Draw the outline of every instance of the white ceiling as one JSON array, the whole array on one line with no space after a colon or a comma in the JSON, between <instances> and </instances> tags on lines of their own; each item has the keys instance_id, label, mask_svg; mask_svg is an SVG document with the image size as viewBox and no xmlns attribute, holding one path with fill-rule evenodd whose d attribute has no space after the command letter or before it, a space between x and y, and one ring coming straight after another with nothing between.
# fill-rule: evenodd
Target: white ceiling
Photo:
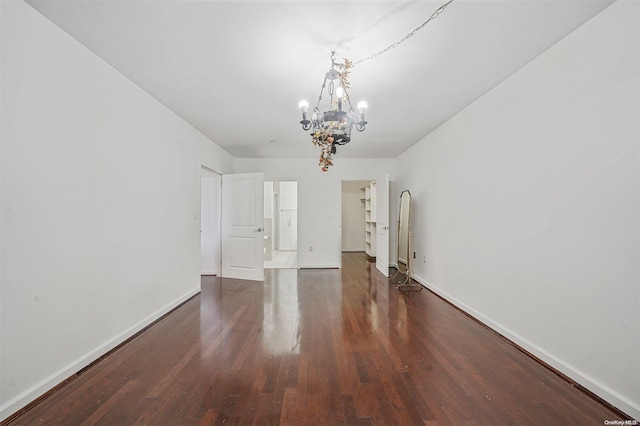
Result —
<instances>
[{"instance_id":1,"label":"white ceiling","mask_svg":"<svg viewBox=\"0 0 640 426\"><path fill-rule=\"evenodd\" d=\"M337 58L362 59L394 43L424 22L444 1L295 1L141 0L131 1L101 0L27 0L28 3L235 157L317 157L308 132L301 130L298 103L304 97L312 106L316 104L325 73L331 67L330 52L335 49ZM368 158L395 157L613 2L609 0L455 0L443 13L398 48L352 68L350 95L355 104L362 99L369 103L367 130L362 133L354 132L351 143L338 149L337 157Z\"/></svg>"}]
</instances>

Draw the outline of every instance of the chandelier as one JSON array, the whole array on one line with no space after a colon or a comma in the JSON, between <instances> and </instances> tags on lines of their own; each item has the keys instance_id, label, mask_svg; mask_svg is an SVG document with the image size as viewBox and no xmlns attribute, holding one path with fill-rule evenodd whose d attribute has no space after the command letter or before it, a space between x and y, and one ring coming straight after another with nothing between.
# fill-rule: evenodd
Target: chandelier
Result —
<instances>
[{"instance_id":1,"label":"chandelier","mask_svg":"<svg viewBox=\"0 0 640 426\"><path fill-rule=\"evenodd\" d=\"M353 107L347 90L349 86L348 77L352 63L347 59L342 63L335 62L335 52L331 52L331 68L326 74L316 106L312 109L311 121L307 114L309 105L307 101L303 100L298 104L302 114L302 119L300 123L304 131L311 130L312 143L321 149L319 164L324 172L332 165L332 155L336 153L336 145L345 145L351 141L351 132L353 128L360 132L364 131L366 126L365 113L367 106L366 102L362 101L358 103L357 110ZM330 99L327 111L321 112L320 105L326 87Z\"/></svg>"},{"instance_id":2,"label":"chandelier","mask_svg":"<svg viewBox=\"0 0 640 426\"><path fill-rule=\"evenodd\" d=\"M359 102L356 110L352 105L347 90L350 86L348 79L351 68L355 65L373 59L395 48L415 35L431 21L438 17L454 0L448 0L435 10L428 19L400 40L380 51L355 62L345 59L343 64L334 60L335 52L331 53L331 68L325 75L317 104L313 109L311 119L307 115L309 104L304 100L299 103L299 107L302 113L302 119L300 123L305 131L312 130L311 134L313 144L321 149L319 164L323 172L327 171L329 166L333 165L332 155L336 153L336 145L345 145L351 141L351 132L354 127L360 132L364 131L367 123L365 120L366 102ZM320 104L326 87L330 98L328 110L320 112Z\"/></svg>"}]
</instances>

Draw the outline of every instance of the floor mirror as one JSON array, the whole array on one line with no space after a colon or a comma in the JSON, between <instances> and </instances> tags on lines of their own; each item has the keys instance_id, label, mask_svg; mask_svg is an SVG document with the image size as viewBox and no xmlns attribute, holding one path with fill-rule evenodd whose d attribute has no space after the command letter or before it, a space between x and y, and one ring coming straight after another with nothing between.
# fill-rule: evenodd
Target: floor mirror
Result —
<instances>
[{"instance_id":1,"label":"floor mirror","mask_svg":"<svg viewBox=\"0 0 640 426\"><path fill-rule=\"evenodd\" d=\"M411 238L410 228L411 220L411 194L409 190L401 191L398 220L398 246L397 255L398 273L406 277L397 286L400 291L420 291L423 287L418 283L413 281L411 274L411 250L410 252Z\"/></svg>"}]
</instances>

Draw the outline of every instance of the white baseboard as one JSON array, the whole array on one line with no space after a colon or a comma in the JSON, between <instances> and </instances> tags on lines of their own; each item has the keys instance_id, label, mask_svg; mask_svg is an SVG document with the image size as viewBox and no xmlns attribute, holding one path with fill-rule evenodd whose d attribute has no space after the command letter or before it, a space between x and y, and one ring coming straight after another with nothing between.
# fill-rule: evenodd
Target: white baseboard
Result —
<instances>
[{"instance_id":1,"label":"white baseboard","mask_svg":"<svg viewBox=\"0 0 640 426\"><path fill-rule=\"evenodd\" d=\"M505 327L467 305L426 280L412 273L413 278L425 287L476 319L558 371L615 407L636 419L640 419L640 405L632 401L603 384L581 371L568 364Z\"/></svg>"},{"instance_id":2,"label":"white baseboard","mask_svg":"<svg viewBox=\"0 0 640 426\"><path fill-rule=\"evenodd\" d=\"M218 271L216 270L202 270L200 273L201 276L205 276L218 275Z\"/></svg>"},{"instance_id":3,"label":"white baseboard","mask_svg":"<svg viewBox=\"0 0 640 426\"><path fill-rule=\"evenodd\" d=\"M192 290L160 309L150 315L138 323L132 326L118 335L82 356L30 388L0 406L0 421L4 420L61 383L104 355L173 309L200 292L200 287Z\"/></svg>"}]
</instances>

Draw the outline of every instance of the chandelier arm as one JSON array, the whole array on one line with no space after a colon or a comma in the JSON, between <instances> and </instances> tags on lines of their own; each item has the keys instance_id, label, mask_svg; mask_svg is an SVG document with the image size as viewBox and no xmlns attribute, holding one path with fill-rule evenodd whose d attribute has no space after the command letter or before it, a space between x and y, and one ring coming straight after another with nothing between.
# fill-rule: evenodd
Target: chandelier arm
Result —
<instances>
[{"instance_id":1,"label":"chandelier arm","mask_svg":"<svg viewBox=\"0 0 640 426\"><path fill-rule=\"evenodd\" d=\"M353 63L354 66L361 63L366 61L377 57L387 52L396 48L402 43L413 36L418 32L432 20L441 14L454 0L448 0L448 1L435 10L429 18L419 26L400 40L390 45L384 49L372 55L354 62Z\"/></svg>"}]
</instances>

